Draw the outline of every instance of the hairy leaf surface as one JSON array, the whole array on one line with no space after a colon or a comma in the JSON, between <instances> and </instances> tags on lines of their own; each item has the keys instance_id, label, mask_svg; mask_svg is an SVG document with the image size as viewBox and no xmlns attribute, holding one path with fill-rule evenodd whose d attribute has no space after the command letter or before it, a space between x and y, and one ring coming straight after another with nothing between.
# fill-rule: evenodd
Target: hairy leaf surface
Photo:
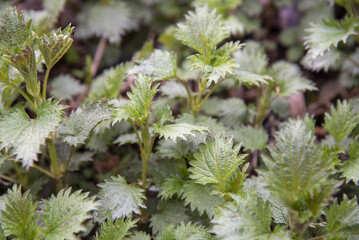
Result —
<instances>
[{"instance_id":1,"label":"hairy leaf surface","mask_svg":"<svg viewBox=\"0 0 359 240\"><path fill-rule=\"evenodd\" d=\"M111 220L102 223L99 233L96 234L95 240L108 240L123 239L127 236L131 234L130 229L135 227L135 225L136 221L132 221L131 218L126 219L126 220L123 218L119 218L114 222Z\"/></svg>"}]
</instances>

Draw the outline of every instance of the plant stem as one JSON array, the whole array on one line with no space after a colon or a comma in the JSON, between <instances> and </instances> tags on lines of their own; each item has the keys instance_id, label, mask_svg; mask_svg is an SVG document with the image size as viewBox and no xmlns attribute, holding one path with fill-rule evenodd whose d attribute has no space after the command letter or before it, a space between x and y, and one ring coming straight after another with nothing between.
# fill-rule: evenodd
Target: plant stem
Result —
<instances>
[{"instance_id":1,"label":"plant stem","mask_svg":"<svg viewBox=\"0 0 359 240\"><path fill-rule=\"evenodd\" d=\"M23 175L20 170L15 161L12 161L13 166L17 176L22 184L23 185L24 185L23 182Z\"/></svg>"},{"instance_id":2,"label":"plant stem","mask_svg":"<svg viewBox=\"0 0 359 240\"><path fill-rule=\"evenodd\" d=\"M226 78L222 78L211 90L207 93L200 103L198 107L200 109L201 109L203 105L209 97L218 87L225 79Z\"/></svg>"},{"instance_id":3,"label":"plant stem","mask_svg":"<svg viewBox=\"0 0 359 240\"><path fill-rule=\"evenodd\" d=\"M267 113L269 107L271 102L270 100L271 96L271 90L270 86L265 86L264 89L264 93L261 97L259 93L257 105L257 115L255 120L255 124L256 126L260 126L262 125Z\"/></svg>"},{"instance_id":4,"label":"plant stem","mask_svg":"<svg viewBox=\"0 0 359 240\"><path fill-rule=\"evenodd\" d=\"M65 166L64 170L61 172L64 174L66 172L72 157L73 153L75 149L75 148L76 147L72 146L68 155L68 156Z\"/></svg>"},{"instance_id":5,"label":"plant stem","mask_svg":"<svg viewBox=\"0 0 359 240\"><path fill-rule=\"evenodd\" d=\"M142 174L141 178L143 186L146 187L147 176L148 168L148 163L151 153L151 145L153 146L152 142L150 138L149 130L148 125L148 119L145 120L145 121L141 123L140 127L141 131L141 139L143 144L142 153L141 151L142 167Z\"/></svg>"},{"instance_id":6,"label":"plant stem","mask_svg":"<svg viewBox=\"0 0 359 240\"><path fill-rule=\"evenodd\" d=\"M10 182L16 183L19 182L14 179L5 175L1 174L0 173L0 178L1 178Z\"/></svg>"},{"instance_id":7,"label":"plant stem","mask_svg":"<svg viewBox=\"0 0 359 240\"><path fill-rule=\"evenodd\" d=\"M52 139L49 139L48 142L48 148L50 157L51 169L55 179L56 183L56 192L59 192L62 188L62 182L61 178L62 176L60 172L57 156L55 147L54 143Z\"/></svg>"},{"instance_id":8,"label":"plant stem","mask_svg":"<svg viewBox=\"0 0 359 240\"><path fill-rule=\"evenodd\" d=\"M106 38L102 37L97 47L93 62L91 67L90 74L91 78L90 79L92 80L94 76L95 76L102 58L105 50L107 41Z\"/></svg>"},{"instance_id":9,"label":"plant stem","mask_svg":"<svg viewBox=\"0 0 359 240\"><path fill-rule=\"evenodd\" d=\"M185 87L187 94L189 98L189 103L191 111L193 108L193 98L190 90L185 82L177 76L176 75L176 79Z\"/></svg>"},{"instance_id":10,"label":"plant stem","mask_svg":"<svg viewBox=\"0 0 359 240\"><path fill-rule=\"evenodd\" d=\"M30 99L28 95L17 86L11 83L6 83L8 82L4 83L7 84L11 86L19 92L25 99L30 105L33 109L33 110L37 110L36 109L34 102Z\"/></svg>"},{"instance_id":11,"label":"plant stem","mask_svg":"<svg viewBox=\"0 0 359 240\"><path fill-rule=\"evenodd\" d=\"M45 99L46 99L46 95L47 85L49 75L51 68L47 68L46 71L44 78L42 93L42 98Z\"/></svg>"},{"instance_id":12,"label":"plant stem","mask_svg":"<svg viewBox=\"0 0 359 240\"><path fill-rule=\"evenodd\" d=\"M134 122L132 121L130 121L136 135L138 142L138 144L140 148L140 152L143 152L143 149L141 139L138 132L137 128Z\"/></svg>"},{"instance_id":13,"label":"plant stem","mask_svg":"<svg viewBox=\"0 0 359 240\"><path fill-rule=\"evenodd\" d=\"M39 166L34 164L33 167L43 173L49 176L50 177L55 179L56 178L54 174Z\"/></svg>"}]
</instances>

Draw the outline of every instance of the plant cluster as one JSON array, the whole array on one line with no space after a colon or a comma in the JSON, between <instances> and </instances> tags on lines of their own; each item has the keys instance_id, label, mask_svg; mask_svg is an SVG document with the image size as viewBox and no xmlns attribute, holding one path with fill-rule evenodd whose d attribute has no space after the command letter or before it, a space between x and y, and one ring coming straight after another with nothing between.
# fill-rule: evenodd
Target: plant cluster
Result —
<instances>
[{"instance_id":1,"label":"plant cluster","mask_svg":"<svg viewBox=\"0 0 359 240\"><path fill-rule=\"evenodd\" d=\"M52 78L52 72L65 56L73 56L74 29L71 25L51 31L66 1L45 0L43 11L17 11L16 7L4 10L0 26L0 178L7 186L2 186L4 193L0 198L0 239L46 239L51 240L74 239L117 240L282 239L357 239L359 235L359 207L355 196L359 181L359 120L358 101L354 99L337 101L319 123L309 116L288 119L286 103L293 94L318 90L314 82L306 77L298 64L286 60L270 61L267 47L253 39L242 43L233 36L255 32L256 21L250 18L264 11L261 4L245 0L201 0L191 1L194 7L178 23L167 28L158 38L163 47L154 49L154 41L147 41L131 60L97 73L101 59L105 56L106 44L118 44L127 33L141 26L142 17L131 18L131 11L145 5L164 17L182 13L178 5L170 14L167 5L176 6L175 1L167 1L161 8L157 0L143 0L133 3L128 2L104 1L87 5L78 17L79 40L94 37L101 38L94 58L87 56L85 70L76 74L83 77L86 86L68 74ZM345 56L340 72L354 78L359 74L356 54L345 53L358 43L348 44L349 40L357 41L359 22L357 14L358 0L335 0L347 13L342 19L331 18L313 23L306 28L304 66L313 70L329 69ZM240 86L256 93L256 99L249 103L235 97L222 99L223 92ZM70 112L66 103L74 104L74 95L80 103L77 109ZM325 129L328 134L324 140L317 137L317 128ZM272 117L284 120L277 126L268 126ZM100 162L109 172L96 175L94 168L101 169ZM117 166L108 166L110 157L120 159ZM285 5L287 1L273 1L272 6ZM235 14L232 12L242 5L247 7ZM121 90L129 83L126 94L122 95ZM289 50L298 39L286 45ZM97 165L88 165L95 157Z\"/></svg>"}]
</instances>

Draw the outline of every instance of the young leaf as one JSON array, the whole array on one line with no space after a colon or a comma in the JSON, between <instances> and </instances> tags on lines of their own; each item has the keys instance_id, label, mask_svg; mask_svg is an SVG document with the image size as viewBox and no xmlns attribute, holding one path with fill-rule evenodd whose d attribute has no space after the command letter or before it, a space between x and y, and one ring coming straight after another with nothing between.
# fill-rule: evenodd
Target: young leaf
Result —
<instances>
[{"instance_id":1,"label":"young leaf","mask_svg":"<svg viewBox=\"0 0 359 240\"><path fill-rule=\"evenodd\" d=\"M349 149L348 153L349 155L349 159L345 161L344 162L342 166L341 165L342 174L346 179L348 182L352 180L354 184L358 185L359 183L359 145L358 141L354 141L353 143L349 145Z\"/></svg>"},{"instance_id":2,"label":"young leaf","mask_svg":"<svg viewBox=\"0 0 359 240\"><path fill-rule=\"evenodd\" d=\"M147 233L140 231L136 231L135 233L125 240L150 240L152 239Z\"/></svg>"},{"instance_id":3,"label":"young leaf","mask_svg":"<svg viewBox=\"0 0 359 240\"><path fill-rule=\"evenodd\" d=\"M49 36L45 34L40 37L39 40L39 48L42 54L46 64L47 68L50 69L59 61L68 50L72 44L73 40L71 37L72 32L74 28L69 25L64 29L63 30L59 29L56 31L52 31Z\"/></svg>"},{"instance_id":4,"label":"young leaf","mask_svg":"<svg viewBox=\"0 0 359 240\"><path fill-rule=\"evenodd\" d=\"M157 91L158 85L151 87L152 81L149 77L141 74L136 77L136 81L135 86L131 86L132 92L127 93L129 100L122 102L122 106L118 107L115 111L113 117L115 121L121 121L122 119L140 122L144 121L148 116L150 112L150 108L152 104L152 100L155 95Z\"/></svg>"},{"instance_id":5,"label":"young leaf","mask_svg":"<svg viewBox=\"0 0 359 240\"><path fill-rule=\"evenodd\" d=\"M62 119L62 114L63 106L59 105L59 101L53 101L49 99L42 102L38 107L35 112L37 116L36 119L30 119L24 109L15 109L15 111L4 115L0 120L0 143L1 149L12 149L11 152L15 156L15 160L22 159L22 165L28 168L33 165L33 161L37 161L37 154L40 153L40 145L45 144L45 139L49 137L51 132L54 132L57 126Z\"/></svg>"},{"instance_id":6,"label":"young leaf","mask_svg":"<svg viewBox=\"0 0 359 240\"><path fill-rule=\"evenodd\" d=\"M168 79L176 76L176 70L177 66L176 59L176 55L172 52L164 51L156 49L147 59L139 61L139 65L133 67L128 71L128 75L133 74L143 74L153 79L154 81Z\"/></svg>"},{"instance_id":7,"label":"young leaf","mask_svg":"<svg viewBox=\"0 0 359 240\"><path fill-rule=\"evenodd\" d=\"M175 81L167 81L165 84L161 85L160 90L160 92L164 95L169 97L170 98L187 98L188 96L186 89L182 84Z\"/></svg>"},{"instance_id":8,"label":"young leaf","mask_svg":"<svg viewBox=\"0 0 359 240\"><path fill-rule=\"evenodd\" d=\"M342 56L340 52L341 51L339 51L333 47L331 47L328 51L324 52L323 55L317 57L315 60L311 59L312 56L308 53L305 55L301 61L301 64L307 69L318 72L318 71L323 70L327 73L329 69L336 70L341 67L342 60Z\"/></svg>"},{"instance_id":9,"label":"young leaf","mask_svg":"<svg viewBox=\"0 0 359 240\"><path fill-rule=\"evenodd\" d=\"M346 16L342 21L337 21L332 18L330 18L319 23L312 23L310 27L305 30L309 33L305 38L305 45L308 50L310 55L313 60L320 56L325 52L332 46L337 47L338 43L342 41L345 43L349 36L357 34L355 29L358 25L358 21L354 18Z\"/></svg>"},{"instance_id":10,"label":"young leaf","mask_svg":"<svg viewBox=\"0 0 359 240\"><path fill-rule=\"evenodd\" d=\"M243 100L238 98L228 98L228 99L217 101L217 107L218 115L221 117L220 120L226 126L230 128L231 128L241 123L245 123L249 121L253 117L251 113L249 108L248 108Z\"/></svg>"},{"instance_id":11,"label":"young leaf","mask_svg":"<svg viewBox=\"0 0 359 240\"><path fill-rule=\"evenodd\" d=\"M189 180L183 187L183 193L182 198L184 199L185 205L190 205L191 210L193 211L197 210L201 215L206 212L209 217L213 216L214 211L215 207L225 202L220 196L212 194L215 189L212 185L206 184L208 185L203 185L195 183Z\"/></svg>"},{"instance_id":12,"label":"young leaf","mask_svg":"<svg viewBox=\"0 0 359 240\"><path fill-rule=\"evenodd\" d=\"M97 232L94 240L108 240L123 239L132 233L129 230L135 226L136 221L133 221L129 218L125 220L124 218L120 218L113 222L110 218L110 220L101 224L101 227L98 234Z\"/></svg>"},{"instance_id":13,"label":"young leaf","mask_svg":"<svg viewBox=\"0 0 359 240\"><path fill-rule=\"evenodd\" d=\"M5 234L8 237L12 235L16 236L19 239L28 240L32 240L36 239L38 229L37 228L37 219L36 212L37 204L33 202L29 190L23 194L21 192L21 187L17 187L17 185L14 185L13 188L8 190L8 193L5 198L5 208L1 212L1 224Z\"/></svg>"},{"instance_id":14,"label":"young leaf","mask_svg":"<svg viewBox=\"0 0 359 240\"><path fill-rule=\"evenodd\" d=\"M194 49L203 55L207 56L216 46L216 45L229 36L228 30L223 22L220 17L216 14L216 10L210 11L207 5L201 7L197 7L194 12L190 11L185 17L187 22L177 24L177 32L175 33L175 37L179 40L184 44Z\"/></svg>"},{"instance_id":15,"label":"young leaf","mask_svg":"<svg viewBox=\"0 0 359 240\"><path fill-rule=\"evenodd\" d=\"M72 99L72 97L84 92L85 88L85 86L79 83L80 82L71 76L71 75L68 74L64 75L60 75L51 81L51 89L50 94L55 97L59 99L63 99L70 100Z\"/></svg>"},{"instance_id":16,"label":"young leaf","mask_svg":"<svg viewBox=\"0 0 359 240\"><path fill-rule=\"evenodd\" d=\"M183 223L176 227L172 225L169 226L162 232L157 236L156 240L167 240L171 239L180 240L207 240L211 239L211 237L210 233L206 231L204 227L189 223L187 225Z\"/></svg>"},{"instance_id":17,"label":"young leaf","mask_svg":"<svg viewBox=\"0 0 359 240\"><path fill-rule=\"evenodd\" d=\"M175 195L179 198L182 194L184 190L183 188L185 184L185 181L181 178L178 176L173 176L165 178L164 183L162 184L160 188L159 195L160 195L162 200L165 200L171 198Z\"/></svg>"},{"instance_id":18,"label":"young leaf","mask_svg":"<svg viewBox=\"0 0 359 240\"><path fill-rule=\"evenodd\" d=\"M280 201L289 209L297 213L301 219L298 221L305 221L309 218L316 218L321 212L323 206L328 202L331 195L335 190L334 186L335 182L327 178L330 175L328 170L330 162L323 157L323 153L319 147L314 145L314 136L311 127L309 127L301 120L290 120L289 122L282 124L281 128L275 137L277 144L277 149L270 148L271 158L264 156L263 159L268 170L261 172L269 185L268 187L274 194L278 194Z\"/></svg>"},{"instance_id":19,"label":"young leaf","mask_svg":"<svg viewBox=\"0 0 359 240\"><path fill-rule=\"evenodd\" d=\"M110 115L110 110L108 104L102 103L95 103L93 104L88 104L78 108L76 111L71 113L70 117L68 117L62 126L60 130L60 134L62 134L64 138L64 141L71 145L76 147L80 144L84 144L86 139L88 138L93 128L94 128L101 122L105 120L110 119L111 113Z\"/></svg>"},{"instance_id":20,"label":"young leaf","mask_svg":"<svg viewBox=\"0 0 359 240\"><path fill-rule=\"evenodd\" d=\"M165 105L158 113L158 123L161 128L167 121L172 122L174 121L174 117L172 116L172 112L169 106L167 105Z\"/></svg>"},{"instance_id":21,"label":"young leaf","mask_svg":"<svg viewBox=\"0 0 359 240\"><path fill-rule=\"evenodd\" d=\"M281 96L288 96L297 93L301 91L313 91L317 89L312 81L301 76L301 72L299 67L295 64L283 61L279 61L272 65L270 70L270 74L274 79L276 83L279 88L279 92L276 93Z\"/></svg>"},{"instance_id":22,"label":"young leaf","mask_svg":"<svg viewBox=\"0 0 359 240\"><path fill-rule=\"evenodd\" d=\"M324 211L327 221L327 225L324 227L327 232L327 239L355 239L359 234L359 209L356 198L349 200L345 194L344 199L339 205L337 200L328 208L327 207Z\"/></svg>"},{"instance_id":23,"label":"young leaf","mask_svg":"<svg viewBox=\"0 0 359 240\"><path fill-rule=\"evenodd\" d=\"M244 160L245 154L238 155L241 145L237 145L232 148L233 144L233 137L229 138L225 138L224 136L218 136L205 144L201 144L198 149L194 154L194 160L190 161L190 165L192 166L189 170L191 173L190 178L194 179L196 183L203 184L213 183L217 186L220 191L224 192L227 179L236 171L238 167Z\"/></svg>"},{"instance_id":24,"label":"young leaf","mask_svg":"<svg viewBox=\"0 0 359 240\"><path fill-rule=\"evenodd\" d=\"M339 145L340 143L344 137L351 133L352 131L357 125L359 121L359 116L358 114L354 114L352 113L352 109L346 100L342 102L338 101L337 106L338 107L331 106L331 114L327 113L325 115L325 120L324 127L334 138Z\"/></svg>"},{"instance_id":25,"label":"young leaf","mask_svg":"<svg viewBox=\"0 0 359 240\"><path fill-rule=\"evenodd\" d=\"M177 123L175 124L169 124L161 127L160 125L156 124L154 126L154 131L159 134L160 138L162 138L163 137L166 141L169 137L173 142L176 142L178 137L184 140L187 140L186 135L188 135L195 136L194 132L198 132L204 134L204 133L210 131L207 127L196 125L185 123Z\"/></svg>"},{"instance_id":26,"label":"young leaf","mask_svg":"<svg viewBox=\"0 0 359 240\"><path fill-rule=\"evenodd\" d=\"M143 194L144 190L138 187L134 186L129 186L124 178L120 176L115 177L111 177L111 179L106 181L102 184L98 185L101 189L100 192L99 197L102 203L96 215L97 221L103 221L107 219L117 219L121 217L126 217L131 216L133 211L136 214L140 214L140 208L147 208L144 204L144 200L146 199L145 195Z\"/></svg>"},{"instance_id":27,"label":"young leaf","mask_svg":"<svg viewBox=\"0 0 359 240\"><path fill-rule=\"evenodd\" d=\"M273 239L290 239L288 232L279 227L275 227L273 231L271 228L271 220L272 214L268 202L263 201L262 199L254 194L247 193L245 196L233 195L232 194L233 202L226 203L223 207L219 207L219 210L212 222L214 223L213 232L222 239L256 239L260 240Z\"/></svg>"},{"instance_id":28,"label":"young leaf","mask_svg":"<svg viewBox=\"0 0 359 240\"><path fill-rule=\"evenodd\" d=\"M92 6L88 5L84 8L82 12L78 15L78 19L79 23L77 28L78 30L77 36L81 38L88 38L93 36L106 38L111 43L115 43L120 41L122 36L127 32L136 28L137 28L137 20L131 10L126 3L122 2L112 2L107 5L103 5L99 3Z\"/></svg>"},{"instance_id":29,"label":"young leaf","mask_svg":"<svg viewBox=\"0 0 359 240\"><path fill-rule=\"evenodd\" d=\"M89 90L88 97L91 100L95 101L101 98L110 99L108 100L118 98L119 94L120 94L121 86L126 77L126 73L131 65L130 61L117 66L113 68L107 69L100 75L95 78L92 82Z\"/></svg>"},{"instance_id":30,"label":"young leaf","mask_svg":"<svg viewBox=\"0 0 359 240\"><path fill-rule=\"evenodd\" d=\"M85 231L86 229L82 224L85 220L91 217L90 212L96 209L98 204L95 202L94 197L88 197L89 193L81 193L81 191L77 191L71 194L71 189L70 187L67 191L61 190L56 196L52 195L50 199L44 201L42 208L42 217L44 228L42 233L44 239L58 240L67 239L74 239L74 234L81 231Z\"/></svg>"},{"instance_id":31,"label":"young leaf","mask_svg":"<svg viewBox=\"0 0 359 240\"><path fill-rule=\"evenodd\" d=\"M266 147L268 140L268 135L266 131L262 128L256 127L247 126L243 126L235 130L235 138L238 142L242 142L243 146L247 149L252 150L262 150Z\"/></svg>"}]
</instances>

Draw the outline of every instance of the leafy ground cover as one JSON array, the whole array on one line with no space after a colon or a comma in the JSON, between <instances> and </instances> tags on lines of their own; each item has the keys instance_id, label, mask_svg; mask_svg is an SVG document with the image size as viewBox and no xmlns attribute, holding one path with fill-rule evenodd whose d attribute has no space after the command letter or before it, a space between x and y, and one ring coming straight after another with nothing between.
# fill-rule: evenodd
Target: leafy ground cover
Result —
<instances>
[{"instance_id":1,"label":"leafy ground cover","mask_svg":"<svg viewBox=\"0 0 359 240\"><path fill-rule=\"evenodd\" d=\"M259 1L245 0L169 0L103 1L43 0L44 1L0 2L1 21L0 30L0 239L94 239L98 240L275 239L359 239L359 208L357 199L359 178L359 126L358 83L359 67L358 46L359 24L357 0L318 1L272 0Z\"/></svg>"}]
</instances>

